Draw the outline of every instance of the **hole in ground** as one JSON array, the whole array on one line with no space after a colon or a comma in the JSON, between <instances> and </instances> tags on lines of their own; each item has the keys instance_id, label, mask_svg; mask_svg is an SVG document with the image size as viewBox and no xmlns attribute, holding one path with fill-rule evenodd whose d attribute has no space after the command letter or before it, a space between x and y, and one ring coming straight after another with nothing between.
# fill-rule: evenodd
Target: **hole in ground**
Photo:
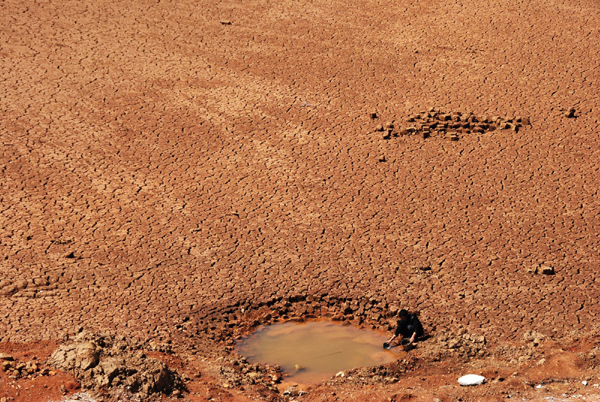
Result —
<instances>
[{"instance_id":1,"label":"hole in ground","mask_svg":"<svg viewBox=\"0 0 600 402\"><path fill-rule=\"evenodd\" d=\"M381 365L394 361L403 353L401 349L384 350L382 346L387 339L386 335L378 332L332 322L319 320L300 323L289 322L259 327L256 332L239 340L234 350L252 363L279 365L286 376L285 382L304 384L316 384L334 375L340 371L361 367Z\"/></svg>"}]
</instances>

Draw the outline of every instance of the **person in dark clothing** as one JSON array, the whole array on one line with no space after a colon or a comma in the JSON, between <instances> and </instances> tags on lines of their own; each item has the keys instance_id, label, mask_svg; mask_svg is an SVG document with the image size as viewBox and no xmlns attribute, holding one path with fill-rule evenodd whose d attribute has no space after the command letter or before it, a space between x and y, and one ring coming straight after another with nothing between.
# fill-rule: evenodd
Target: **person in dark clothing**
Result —
<instances>
[{"instance_id":1,"label":"person in dark clothing","mask_svg":"<svg viewBox=\"0 0 600 402\"><path fill-rule=\"evenodd\" d=\"M415 314L409 314L407 310L403 309L398 314L399 318L396 329L394 334L387 343L390 344L396 337L401 336L401 339L406 339L409 346L414 344L418 338L424 336L424 331L422 325L419 320Z\"/></svg>"}]
</instances>

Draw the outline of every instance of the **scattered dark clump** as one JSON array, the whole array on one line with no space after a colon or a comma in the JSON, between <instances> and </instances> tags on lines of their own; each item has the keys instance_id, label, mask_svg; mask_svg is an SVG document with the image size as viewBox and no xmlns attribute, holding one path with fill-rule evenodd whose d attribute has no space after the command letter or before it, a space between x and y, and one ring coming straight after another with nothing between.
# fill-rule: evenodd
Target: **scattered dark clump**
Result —
<instances>
[{"instance_id":1,"label":"scattered dark clump","mask_svg":"<svg viewBox=\"0 0 600 402\"><path fill-rule=\"evenodd\" d=\"M392 384L398 382L400 378L408 372L412 371L418 368L418 359L414 357L410 357L399 360L384 365L369 367L352 369L339 372L332 378L326 381L327 385L332 386L351 383L352 384L368 385L379 384Z\"/></svg>"},{"instance_id":2,"label":"scattered dark clump","mask_svg":"<svg viewBox=\"0 0 600 402\"><path fill-rule=\"evenodd\" d=\"M109 400L114 399L124 392L134 395L141 401L159 400L163 394L178 396L185 390L184 382L177 372L172 370L162 361L147 357L142 349L142 345L122 337L105 336L81 332L69 342L59 347L48 360L48 364L59 369L71 372L81 384L83 389L97 392Z\"/></svg>"},{"instance_id":3,"label":"scattered dark clump","mask_svg":"<svg viewBox=\"0 0 600 402\"><path fill-rule=\"evenodd\" d=\"M576 112L575 108L569 108L565 114L565 117L570 118L575 118L576 116Z\"/></svg>"},{"instance_id":4,"label":"scattered dark clump","mask_svg":"<svg viewBox=\"0 0 600 402\"><path fill-rule=\"evenodd\" d=\"M553 275L556 273L554 267L547 265L541 265L538 264L531 266L528 270L529 273L534 274Z\"/></svg>"},{"instance_id":5,"label":"scattered dark clump","mask_svg":"<svg viewBox=\"0 0 600 402\"><path fill-rule=\"evenodd\" d=\"M247 386L262 386L268 393L273 392L277 393L277 384L281 383L284 377L280 366L276 365L266 365L248 362L244 356L232 355L219 359L218 374L224 381L221 385L225 388L235 388Z\"/></svg>"},{"instance_id":6,"label":"scattered dark clump","mask_svg":"<svg viewBox=\"0 0 600 402\"><path fill-rule=\"evenodd\" d=\"M26 362L18 361L8 354L4 353L0 353L0 370L6 372L10 379L19 379L24 378L29 379L33 379L39 376L55 375L55 373L46 367L42 367L42 363L34 359Z\"/></svg>"},{"instance_id":7,"label":"scattered dark clump","mask_svg":"<svg viewBox=\"0 0 600 402\"><path fill-rule=\"evenodd\" d=\"M528 117L512 116L502 118L497 116L490 117L486 116L478 116L472 113L450 112L448 113L432 108L431 109L407 116L402 124L396 124L392 122L382 125L378 125L375 129L376 132L383 132L383 139L388 140L393 137L406 136L419 136L424 139L437 137L447 139L451 141L458 141L460 137L471 134L483 134L497 129L510 130L517 132L523 127L530 124L530 120Z\"/></svg>"}]
</instances>

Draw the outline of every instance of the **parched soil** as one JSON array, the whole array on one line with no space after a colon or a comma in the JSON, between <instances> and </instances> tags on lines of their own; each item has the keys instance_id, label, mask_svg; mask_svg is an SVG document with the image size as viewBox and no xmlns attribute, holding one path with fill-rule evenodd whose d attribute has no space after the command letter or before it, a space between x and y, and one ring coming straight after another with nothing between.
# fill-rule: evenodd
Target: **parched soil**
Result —
<instances>
[{"instance_id":1,"label":"parched soil","mask_svg":"<svg viewBox=\"0 0 600 402\"><path fill-rule=\"evenodd\" d=\"M187 376L187 400L283 399L276 370L248 365L233 352L233 340L261 324L281 320L329 317L388 332L398 308L418 311L431 338L407 355L406 365L382 369L386 376L366 372L331 380L296 398L306 400L433 400L504 400L508 395L529 398L597 395L600 295L600 103L600 6L596 0L473 1L422 0L206 1L64 1L0 0L0 352L40 348L40 362L79 329L134 339ZM0 399L27 400L23 384L48 401L79 390L70 374L57 370L54 376L11 379L8 371L0 371ZM491 379L482 387L459 388L455 378L473 371ZM452 123L447 130L431 126L432 121Z\"/></svg>"}]
</instances>

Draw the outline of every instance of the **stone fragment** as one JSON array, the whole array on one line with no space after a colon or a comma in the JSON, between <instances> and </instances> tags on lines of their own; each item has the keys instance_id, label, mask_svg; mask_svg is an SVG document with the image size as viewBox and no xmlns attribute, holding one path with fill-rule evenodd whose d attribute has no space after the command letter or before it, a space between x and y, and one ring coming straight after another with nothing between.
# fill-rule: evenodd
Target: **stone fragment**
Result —
<instances>
[{"instance_id":1,"label":"stone fragment","mask_svg":"<svg viewBox=\"0 0 600 402\"><path fill-rule=\"evenodd\" d=\"M375 131L376 131L380 132L384 130L384 129L383 125L379 124L381 125L377 125L375 129Z\"/></svg>"},{"instance_id":2,"label":"stone fragment","mask_svg":"<svg viewBox=\"0 0 600 402\"><path fill-rule=\"evenodd\" d=\"M554 275L555 273L555 271L553 267L545 265L541 265L540 268L541 273L545 275Z\"/></svg>"},{"instance_id":3,"label":"stone fragment","mask_svg":"<svg viewBox=\"0 0 600 402\"><path fill-rule=\"evenodd\" d=\"M565 116L568 118L574 118L575 116L576 111L575 108L571 108L566 112Z\"/></svg>"},{"instance_id":4,"label":"stone fragment","mask_svg":"<svg viewBox=\"0 0 600 402\"><path fill-rule=\"evenodd\" d=\"M176 390L185 390L181 377L175 372L170 370L165 363L155 359L147 358L139 344L108 336L93 335L83 331L75 337L71 343L60 346L51 356L48 363L61 369L69 371L74 375L84 388L110 391L112 386L122 385L132 392L137 393L141 400L148 400L152 394L162 393L168 394ZM28 363L31 369L36 369L38 365ZM49 376L56 373L48 371Z\"/></svg>"},{"instance_id":5,"label":"stone fragment","mask_svg":"<svg viewBox=\"0 0 600 402\"><path fill-rule=\"evenodd\" d=\"M374 112L370 112L369 115L369 117L372 119L377 119L378 117L377 113L373 111Z\"/></svg>"},{"instance_id":6,"label":"stone fragment","mask_svg":"<svg viewBox=\"0 0 600 402\"><path fill-rule=\"evenodd\" d=\"M5 353L0 353L0 360L14 361L14 357L12 355Z\"/></svg>"},{"instance_id":7,"label":"stone fragment","mask_svg":"<svg viewBox=\"0 0 600 402\"><path fill-rule=\"evenodd\" d=\"M463 376L458 379L458 383L462 386L470 386L483 384L485 380L485 377L478 375L473 374L469 374L464 376Z\"/></svg>"},{"instance_id":8,"label":"stone fragment","mask_svg":"<svg viewBox=\"0 0 600 402\"><path fill-rule=\"evenodd\" d=\"M220 21L221 25L232 25L232 22L228 20L224 20Z\"/></svg>"},{"instance_id":9,"label":"stone fragment","mask_svg":"<svg viewBox=\"0 0 600 402\"><path fill-rule=\"evenodd\" d=\"M111 357L106 359L105 359L100 362L100 367L102 367L104 374L111 380L117 375L124 365L124 360L116 357Z\"/></svg>"}]
</instances>

